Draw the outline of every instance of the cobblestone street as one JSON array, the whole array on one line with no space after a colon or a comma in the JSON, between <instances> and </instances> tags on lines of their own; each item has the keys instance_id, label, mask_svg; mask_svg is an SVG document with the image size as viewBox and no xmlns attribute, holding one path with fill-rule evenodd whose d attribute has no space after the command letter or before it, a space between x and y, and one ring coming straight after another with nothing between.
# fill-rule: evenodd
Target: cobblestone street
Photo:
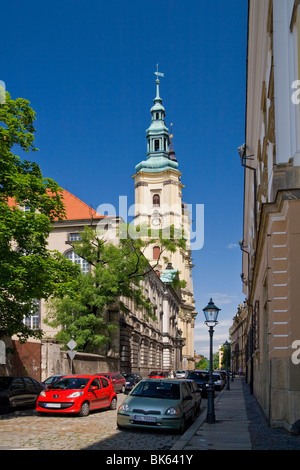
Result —
<instances>
[{"instance_id":1,"label":"cobblestone street","mask_svg":"<svg viewBox=\"0 0 300 470\"><path fill-rule=\"evenodd\" d=\"M51 450L78 450L82 449L97 450L159 450L170 449L179 438L180 434L164 433L157 431L146 431L140 430L134 431L118 430L116 424L117 410L107 410L91 412L89 416L85 417L53 415L38 416L36 410L16 410L6 415L0 415L0 450L20 449ZM118 398L118 406L122 403L126 395L120 394Z\"/></svg>"}]
</instances>

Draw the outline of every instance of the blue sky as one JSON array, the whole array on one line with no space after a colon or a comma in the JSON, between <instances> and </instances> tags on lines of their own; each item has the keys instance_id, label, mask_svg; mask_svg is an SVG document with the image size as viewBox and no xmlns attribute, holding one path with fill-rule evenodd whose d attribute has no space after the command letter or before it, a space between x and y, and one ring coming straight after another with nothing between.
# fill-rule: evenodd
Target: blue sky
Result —
<instances>
[{"instance_id":1,"label":"blue sky","mask_svg":"<svg viewBox=\"0 0 300 470\"><path fill-rule=\"evenodd\" d=\"M166 112L166 125L173 123L173 143L182 176L184 201L195 208L197 204L204 204L204 247L193 252L193 273L197 315L195 334L195 351L208 356L208 334L202 311L211 296L221 311L215 333L214 349L228 338L228 330L239 303L244 300L241 279L241 254L238 243L242 236L244 174L236 148L244 143L245 130L247 19L247 0L130 0L88 0L32 1L12 0L1 5L1 56L0 76L13 98L22 97L28 99L37 114L36 129L36 145L41 150L30 157L40 165L44 175L50 177L95 209L104 202L114 205L118 213L119 196L128 196L128 206L134 203L134 182L132 178L136 164L147 157L145 132L150 123L150 111L155 95L155 78L156 63L165 75L160 84L160 92Z\"/></svg>"}]
</instances>

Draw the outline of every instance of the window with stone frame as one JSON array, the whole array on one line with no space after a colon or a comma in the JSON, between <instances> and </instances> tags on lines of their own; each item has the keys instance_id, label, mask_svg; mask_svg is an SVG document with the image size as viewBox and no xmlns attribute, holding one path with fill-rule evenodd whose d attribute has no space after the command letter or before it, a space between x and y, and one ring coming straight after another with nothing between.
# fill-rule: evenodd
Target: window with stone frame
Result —
<instances>
[{"instance_id":1,"label":"window with stone frame","mask_svg":"<svg viewBox=\"0 0 300 470\"><path fill-rule=\"evenodd\" d=\"M158 194L154 194L152 200L153 206L155 206L159 207L160 205L160 195Z\"/></svg>"},{"instance_id":2,"label":"window with stone frame","mask_svg":"<svg viewBox=\"0 0 300 470\"><path fill-rule=\"evenodd\" d=\"M23 323L29 328L33 330L36 330L40 328L40 302L39 300L35 300L32 305L32 314L27 317L23 317Z\"/></svg>"},{"instance_id":3,"label":"window with stone frame","mask_svg":"<svg viewBox=\"0 0 300 470\"><path fill-rule=\"evenodd\" d=\"M158 260L160 257L160 247L158 246L154 246L153 249L153 260Z\"/></svg>"}]
</instances>

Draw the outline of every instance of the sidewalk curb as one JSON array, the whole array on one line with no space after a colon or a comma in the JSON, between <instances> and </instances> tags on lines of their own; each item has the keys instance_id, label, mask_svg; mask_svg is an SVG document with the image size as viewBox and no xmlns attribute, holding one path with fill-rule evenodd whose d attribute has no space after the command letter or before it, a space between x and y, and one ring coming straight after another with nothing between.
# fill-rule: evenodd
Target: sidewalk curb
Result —
<instances>
[{"instance_id":1,"label":"sidewalk curb","mask_svg":"<svg viewBox=\"0 0 300 470\"><path fill-rule=\"evenodd\" d=\"M186 446L200 426L203 424L206 418L207 411L207 407L205 407L200 414L196 420L187 430L176 442L172 447L170 450L183 450L185 446ZM225 390L225 388L223 388L223 389L220 393L215 399L215 403L217 403L222 396Z\"/></svg>"}]
</instances>

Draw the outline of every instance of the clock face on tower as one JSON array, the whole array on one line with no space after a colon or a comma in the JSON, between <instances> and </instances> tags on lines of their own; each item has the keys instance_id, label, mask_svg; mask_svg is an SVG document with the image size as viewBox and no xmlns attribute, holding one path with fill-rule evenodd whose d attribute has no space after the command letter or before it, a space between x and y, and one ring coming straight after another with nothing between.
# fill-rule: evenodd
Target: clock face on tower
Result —
<instances>
[{"instance_id":1,"label":"clock face on tower","mask_svg":"<svg viewBox=\"0 0 300 470\"><path fill-rule=\"evenodd\" d=\"M160 223L160 221L158 217L153 217L151 221L152 225L154 226L158 226Z\"/></svg>"}]
</instances>

